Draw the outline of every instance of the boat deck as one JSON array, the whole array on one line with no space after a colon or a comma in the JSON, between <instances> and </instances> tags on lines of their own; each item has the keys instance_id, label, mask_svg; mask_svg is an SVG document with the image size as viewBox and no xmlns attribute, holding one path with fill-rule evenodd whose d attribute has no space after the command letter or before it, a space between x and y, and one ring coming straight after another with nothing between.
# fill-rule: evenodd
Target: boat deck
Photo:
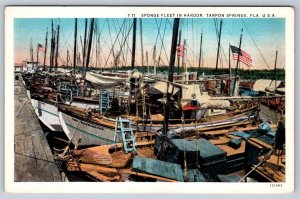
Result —
<instances>
[{"instance_id":1,"label":"boat deck","mask_svg":"<svg viewBox=\"0 0 300 199\"><path fill-rule=\"evenodd\" d=\"M15 80L14 85L14 90L15 98L14 96L15 110L15 121L14 142L15 174L14 178L16 182L58 182L63 180L58 169L54 161L53 156L45 136L40 125L37 117L34 112L33 108L30 101L27 96L25 88L21 80Z\"/></svg>"}]
</instances>

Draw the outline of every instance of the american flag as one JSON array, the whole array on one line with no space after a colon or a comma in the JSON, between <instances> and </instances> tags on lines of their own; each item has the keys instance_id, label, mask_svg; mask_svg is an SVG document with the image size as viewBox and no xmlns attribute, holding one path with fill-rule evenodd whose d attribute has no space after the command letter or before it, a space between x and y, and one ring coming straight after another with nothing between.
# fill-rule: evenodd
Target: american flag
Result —
<instances>
[{"instance_id":1,"label":"american flag","mask_svg":"<svg viewBox=\"0 0 300 199\"><path fill-rule=\"evenodd\" d=\"M43 46L43 45L38 43L38 50L42 52L45 52L45 46Z\"/></svg>"},{"instance_id":2,"label":"american flag","mask_svg":"<svg viewBox=\"0 0 300 199\"><path fill-rule=\"evenodd\" d=\"M177 45L177 56L179 57L183 57L184 55L184 49L185 51L184 45Z\"/></svg>"},{"instance_id":3,"label":"american flag","mask_svg":"<svg viewBox=\"0 0 300 199\"><path fill-rule=\"evenodd\" d=\"M252 59L250 55L244 51L240 49L240 53L239 60L246 65L250 67L251 65L252 67ZM232 55L234 60L237 60L238 59L239 49L238 47L234 46L230 46L230 47L232 51Z\"/></svg>"}]
</instances>

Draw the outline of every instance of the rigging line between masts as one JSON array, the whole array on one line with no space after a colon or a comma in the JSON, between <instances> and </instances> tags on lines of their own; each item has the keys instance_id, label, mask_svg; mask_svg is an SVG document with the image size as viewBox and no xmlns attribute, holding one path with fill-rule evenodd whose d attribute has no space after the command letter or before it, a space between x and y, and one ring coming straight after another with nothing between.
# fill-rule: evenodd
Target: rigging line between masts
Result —
<instances>
[{"instance_id":1,"label":"rigging line between masts","mask_svg":"<svg viewBox=\"0 0 300 199\"><path fill-rule=\"evenodd\" d=\"M105 61L104 67L106 67L110 57L113 52L114 47L117 41L117 39L119 36L121 32L121 29L124 25L126 21L126 20L125 18L119 32L118 33L114 42L107 58ZM132 26L131 24L131 27L130 27L128 32L126 36L126 38L127 38L131 30Z\"/></svg>"}]
</instances>

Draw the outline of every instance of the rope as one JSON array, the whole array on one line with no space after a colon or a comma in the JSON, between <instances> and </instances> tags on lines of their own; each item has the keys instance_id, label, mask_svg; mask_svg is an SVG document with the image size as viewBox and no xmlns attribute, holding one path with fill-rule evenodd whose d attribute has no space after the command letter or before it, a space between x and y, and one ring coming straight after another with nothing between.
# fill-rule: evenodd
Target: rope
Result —
<instances>
[{"instance_id":1,"label":"rope","mask_svg":"<svg viewBox=\"0 0 300 199\"><path fill-rule=\"evenodd\" d=\"M262 164L270 157L274 150L273 148L271 151L270 149L270 152L265 156L263 160L256 165L244 176L238 181L241 182L255 170Z\"/></svg>"},{"instance_id":2,"label":"rope","mask_svg":"<svg viewBox=\"0 0 300 199\"><path fill-rule=\"evenodd\" d=\"M169 62L168 55L167 55L163 40L164 40L166 29L167 25L167 21L165 24L163 35L164 36L161 36L160 31L158 33L160 37L161 42L161 46L160 50L159 57L161 57L162 51L163 49L167 60L167 62Z\"/></svg>"},{"instance_id":3,"label":"rope","mask_svg":"<svg viewBox=\"0 0 300 199\"><path fill-rule=\"evenodd\" d=\"M264 57L258 47L252 36L245 23L243 19L241 18L242 21L244 25L246 30L248 33L256 48L260 54L263 59L263 60L269 69L270 69L270 67L266 61Z\"/></svg>"},{"instance_id":4,"label":"rope","mask_svg":"<svg viewBox=\"0 0 300 199\"><path fill-rule=\"evenodd\" d=\"M23 108L26 102L27 102L27 98L23 103L21 107L17 113L15 117L16 118L19 114Z\"/></svg>"}]
</instances>

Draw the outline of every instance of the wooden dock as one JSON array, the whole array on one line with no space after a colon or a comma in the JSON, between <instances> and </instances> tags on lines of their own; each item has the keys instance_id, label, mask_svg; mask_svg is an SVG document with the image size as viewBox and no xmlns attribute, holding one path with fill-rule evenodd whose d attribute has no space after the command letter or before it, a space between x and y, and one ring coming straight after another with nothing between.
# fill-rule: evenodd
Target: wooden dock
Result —
<instances>
[{"instance_id":1,"label":"wooden dock","mask_svg":"<svg viewBox=\"0 0 300 199\"><path fill-rule=\"evenodd\" d=\"M33 108L29 99L26 94L26 90L21 80L15 80L14 90L15 116L14 148L15 161L14 166L15 174L14 178L16 182L58 182L63 180L58 169L54 162L53 155L51 151L43 131L41 127L37 117L34 112Z\"/></svg>"}]
</instances>

